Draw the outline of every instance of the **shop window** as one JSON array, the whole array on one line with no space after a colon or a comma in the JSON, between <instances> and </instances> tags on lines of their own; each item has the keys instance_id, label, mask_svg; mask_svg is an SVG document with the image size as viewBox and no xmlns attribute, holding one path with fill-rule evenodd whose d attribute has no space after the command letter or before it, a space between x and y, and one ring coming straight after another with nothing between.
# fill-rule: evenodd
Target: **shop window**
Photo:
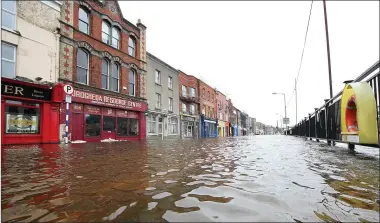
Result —
<instances>
[{"instance_id":1,"label":"shop window","mask_svg":"<svg viewBox=\"0 0 380 223\"><path fill-rule=\"evenodd\" d=\"M11 78L15 78L16 76L16 47L12 45L2 42L1 45L1 76L4 77Z\"/></svg>"},{"instance_id":2,"label":"shop window","mask_svg":"<svg viewBox=\"0 0 380 223\"><path fill-rule=\"evenodd\" d=\"M19 101L6 100L5 109L5 134L40 134L40 108L39 104L32 103Z\"/></svg>"},{"instance_id":3,"label":"shop window","mask_svg":"<svg viewBox=\"0 0 380 223\"><path fill-rule=\"evenodd\" d=\"M118 117L117 120L117 135L120 136L128 136L128 118L126 118Z\"/></svg>"},{"instance_id":4,"label":"shop window","mask_svg":"<svg viewBox=\"0 0 380 223\"><path fill-rule=\"evenodd\" d=\"M129 131L128 132L129 136L135 136L139 135L138 122L140 120L136 119L129 119L129 129L128 127Z\"/></svg>"},{"instance_id":5,"label":"shop window","mask_svg":"<svg viewBox=\"0 0 380 223\"><path fill-rule=\"evenodd\" d=\"M115 119L114 117L104 116L103 117L103 131L114 131L115 129Z\"/></svg>"},{"instance_id":6,"label":"shop window","mask_svg":"<svg viewBox=\"0 0 380 223\"><path fill-rule=\"evenodd\" d=\"M168 121L169 123L168 128L169 126L168 130L169 132L167 133L172 134L177 134L178 132L178 119L175 117L170 117Z\"/></svg>"},{"instance_id":7,"label":"shop window","mask_svg":"<svg viewBox=\"0 0 380 223\"><path fill-rule=\"evenodd\" d=\"M93 137L100 136L101 128L101 117L100 115L96 115L86 114L86 136L89 137Z\"/></svg>"}]
</instances>

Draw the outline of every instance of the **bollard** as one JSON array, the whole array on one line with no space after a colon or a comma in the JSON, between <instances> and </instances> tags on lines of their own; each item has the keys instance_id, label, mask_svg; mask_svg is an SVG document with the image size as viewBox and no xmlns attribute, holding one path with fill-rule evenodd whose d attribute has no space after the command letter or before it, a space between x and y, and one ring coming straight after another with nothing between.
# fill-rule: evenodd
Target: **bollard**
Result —
<instances>
[{"instance_id":1,"label":"bollard","mask_svg":"<svg viewBox=\"0 0 380 223\"><path fill-rule=\"evenodd\" d=\"M348 144L348 149L352 151L355 150L355 144L349 143Z\"/></svg>"}]
</instances>

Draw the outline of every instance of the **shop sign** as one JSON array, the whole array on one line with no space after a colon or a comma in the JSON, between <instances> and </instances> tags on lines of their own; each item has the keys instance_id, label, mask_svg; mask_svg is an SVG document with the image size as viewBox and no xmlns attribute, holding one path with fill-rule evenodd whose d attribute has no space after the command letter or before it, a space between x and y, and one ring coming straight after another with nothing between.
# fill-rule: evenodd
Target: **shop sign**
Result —
<instances>
[{"instance_id":1,"label":"shop sign","mask_svg":"<svg viewBox=\"0 0 380 223\"><path fill-rule=\"evenodd\" d=\"M6 130L5 128L6 133L14 134L27 133L25 134L37 133L39 132L38 125L38 116L21 114L15 115L11 114L7 114L6 117Z\"/></svg>"},{"instance_id":2,"label":"shop sign","mask_svg":"<svg viewBox=\"0 0 380 223\"><path fill-rule=\"evenodd\" d=\"M83 105L81 104L72 104L71 108L72 112L77 112L82 113L83 111Z\"/></svg>"},{"instance_id":3,"label":"shop sign","mask_svg":"<svg viewBox=\"0 0 380 223\"><path fill-rule=\"evenodd\" d=\"M102 108L93 106L87 105L85 107L85 113L99 115L101 115L101 109Z\"/></svg>"},{"instance_id":4,"label":"shop sign","mask_svg":"<svg viewBox=\"0 0 380 223\"><path fill-rule=\"evenodd\" d=\"M50 89L38 88L38 87L23 85L16 83L2 83L1 86L1 94L7 96L11 96L27 98L41 100L50 101L51 99L51 94L52 90Z\"/></svg>"},{"instance_id":5,"label":"shop sign","mask_svg":"<svg viewBox=\"0 0 380 223\"><path fill-rule=\"evenodd\" d=\"M192 117L183 116L182 119L182 121L188 121L193 122L196 120L194 119L196 118Z\"/></svg>"},{"instance_id":6,"label":"shop sign","mask_svg":"<svg viewBox=\"0 0 380 223\"><path fill-rule=\"evenodd\" d=\"M146 103L142 102L138 102L130 100L112 97L111 96L101 95L89 92L80 91L78 90L74 90L72 96L73 101L76 102L87 103L102 106L113 107L117 108L130 109L141 111L145 111L147 107Z\"/></svg>"},{"instance_id":7,"label":"shop sign","mask_svg":"<svg viewBox=\"0 0 380 223\"><path fill-rule=\"evenodd\" d=\"M116 112L116 116L118 117L131 118L138 119L138 113L130 111L122 110L117 110Z\"/></svg>"},{"instance_id":8,"label":"shop sign","mask_svg":"<svg viewBox=\"0 0 380 223\"><path fill-rule=\"evenodd\" d=\"M108 116L114 116L115 114L115 110L110 108L105 108L101 109L103 110L103 115Z\"/></svg>"}]
</instances>

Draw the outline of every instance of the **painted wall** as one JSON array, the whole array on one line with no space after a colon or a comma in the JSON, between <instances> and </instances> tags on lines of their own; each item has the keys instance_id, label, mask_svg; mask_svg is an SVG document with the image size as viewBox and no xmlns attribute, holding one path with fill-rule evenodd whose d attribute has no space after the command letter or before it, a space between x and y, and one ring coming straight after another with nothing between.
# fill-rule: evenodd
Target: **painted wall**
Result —
<instances>
[{"instance_id":1,"label":"painted wall","mask_svg":"<svg viewBox=\"0 0 380 223\"><path fill-rule=\"evenodd\" d=\"M58 71L59 58L58 54L59 48L59 34L53 33L60 27L58 19L60 18L60 5L55 9L39 1L17 1L16 30L10 31L6 29L2 29L1 32L2 42L8 43L16 46L16 76L25 77L34 81L36 77L42 77L42 82L46 81L54 83L58 80Z\"/></svg>"}]
</instances>

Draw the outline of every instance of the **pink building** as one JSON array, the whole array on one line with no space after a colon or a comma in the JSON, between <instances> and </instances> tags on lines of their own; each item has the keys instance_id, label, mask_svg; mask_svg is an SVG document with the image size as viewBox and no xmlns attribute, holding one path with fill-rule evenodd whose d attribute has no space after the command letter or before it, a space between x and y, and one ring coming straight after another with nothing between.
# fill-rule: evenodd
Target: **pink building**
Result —
<instances>
[{"instance_id":1,"label":"pink building","mask_svg":"<svg viewBox=\"0 0 380 223\"><path fill-rule=\"evenodd\" d=\"M219 91L216 90L217 108L218 128L218 136L221 137L225 137L230 136L230 130L229 132L230 127L229 118L229 112L228 103L227 99L225 95Z\"/></svg>"}]
</instances>

